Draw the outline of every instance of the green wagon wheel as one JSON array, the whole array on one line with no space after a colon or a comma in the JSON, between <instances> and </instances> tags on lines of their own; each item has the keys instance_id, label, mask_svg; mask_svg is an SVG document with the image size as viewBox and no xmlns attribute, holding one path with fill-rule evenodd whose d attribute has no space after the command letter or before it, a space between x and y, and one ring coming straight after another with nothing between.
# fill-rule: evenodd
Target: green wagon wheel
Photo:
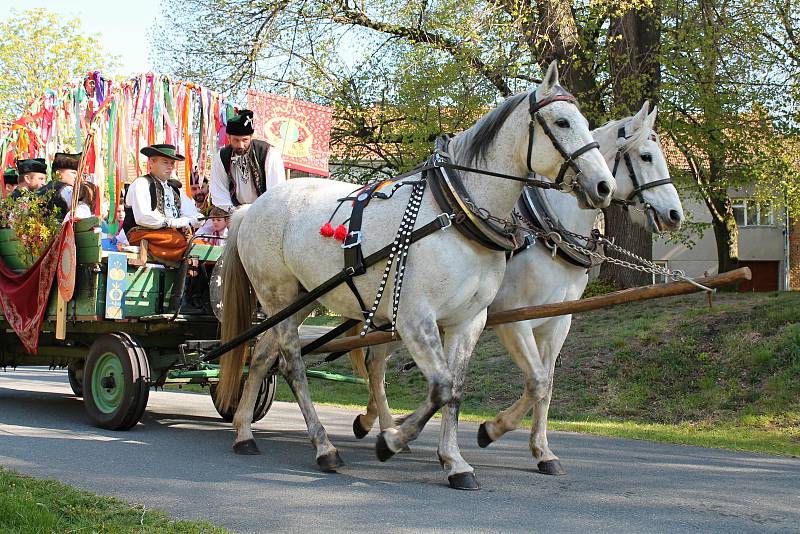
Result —
<instances>
[{"instance_id":1,"label":"green wagon wheel","mask_svg":"<svg viewBox=\"0 0 800 534\"><path fill-rule=\"evenodd\" d=\"M145 351L132 337L123 333L114 333L101 336L91 346L84 370L83 390L85 407L90 420L98 427L115 430L126 430L136 425L144 412L149 394L149 369Z\"/></svg>"},{"instance_id":2,"label":"green wagon wheel","mask_svg":"<svg viewBox=\"0 0 800 534\"><path fill-rule=\"evenodd\" d=\"M271 374L264 378L259 391L254 410L252 422L256 422L262 419L270 409L275 397L276 389L276 374ZM210 386L210 392L215 408L224 421L228 422L232 422L236 409L235 405L228 410L224 410L218 405L216 394L216 384L212 383ZM240 398L244 387L244 378L240 388Z\"/></svg>"}]
</instances>

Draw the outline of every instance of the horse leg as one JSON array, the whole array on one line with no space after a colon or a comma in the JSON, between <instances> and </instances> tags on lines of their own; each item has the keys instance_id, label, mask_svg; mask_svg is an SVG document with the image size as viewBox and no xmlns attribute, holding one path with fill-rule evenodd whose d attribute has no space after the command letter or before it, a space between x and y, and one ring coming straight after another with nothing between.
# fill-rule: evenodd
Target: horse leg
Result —
<instances>
[{"instance_id":1,"label":"horse leg","mask_svg":"<svg viewBox=\"0 0 800 534\"><path fill-rule=\"evenodd\" d=\"M417 437L427 422L440 408L452 399L452 374L447 365L437 324L434 317L430 314L418 313L413 315L404 313L398 317L396 327L410 353L428 382L428 394L425 400L414 412L407 416L399 426L387 429L379 435L376 445L376 455L380 461L385 461L398 452Z\"/></svg>"},{"instance_id":2,"label":"horse leg","mask_svg":"<svg viewBox=\"0 0 800 534\"><path fill-rule=\"evenodd\" d=\"M524 417L530 410L537 399L545 395L548 385L548 374L546 368L542 363L541 356L533 333L529 325L521 322L495 326L495 333L509 353L516 364L523 372L525 379L525 389L522 395L512 406L498 414L493 420L482 423L479 428L478 435L478 443L480 447L486 447L504 435L508 431L516 429Z\"/></svg>"},{"instance_id":3,"label":"horse leg","mask_svg":"<svg viewBox=\"0 0 800 534\"><path fill-rule=\"evenodd\" d=\"M319 419L310 397L305 365L302 358L296 322L288 320L283 323L293 323L280 328L278 334L282 342L284 349L281 354L279 369L292 390L305 420L311 442L315 449L317 464L322 471L334 471L344 465L336 449L330 441L324 428Z\"/></svg>"},{"instance_id":4,"label":"horse leg","mask_svg":"<svg viewBox=\"0 0 800 534\"><path fill-rule=\"evenodd\" d=\"M353 423L353 433L359 439L364 438L372 427L377 417L379 421L381 431L394 426L385 392L385 378L386 362L393 349L394 343L390 345L380 345L371 348L366 363L369 380L368 384L369 398L366 413L357 415Z\"/></svg>"},{"instance_id":5,"label":"horse leg","mask_svg":"<svg viewBox=\"0 0 800 534\"><path fill-rule=\"evenodd\" d=\"M545 328L539 329L535 332L537 343L541 350L545 366L548 372L547 389L544 395L536 399L533 410L530 443L530 447L537 464L539 471L545 474L558 475L566 474L557 456L550 450L547 438L547 420L553 385L554 370L556 359L562 348L571 324L571 315L554 319Z\"/></svg>"},{"instance_id":6,"label":"horse leg","mask_svg":"<svg viewBox=\"0 0 800 534\"><path fill-rule=\"evenodd\" d=\"M453 375L453 393L452 400L442 408L442 418L438 454L441 465L448 471L448 480L451 488L466 490L479 490L480 486L474 474L474 470L463 458L458 447L457 434L459 410L463 395L463 390L468 364L474 348L485 325L486 315L485 309L471 321L445 330L445 350L448 357L448 365Z\"/></svg>"},{"instance_id":7,"label":"horse leg","mask_svg":"<svg viewBox=\"0 0 800 534\"><path fill-rule=\"evenodd\" d=\"M265 376L274 363L277 352L269 349L274 345L273 340L268 332L258 340L254 349L244 387L243 393L236 410L233 420L233 425L236 430L236 435L233 447L234 453L248 455L260 454L252 433L251 427L254 409L260 387Z\"/></svg>"}]
</instances>

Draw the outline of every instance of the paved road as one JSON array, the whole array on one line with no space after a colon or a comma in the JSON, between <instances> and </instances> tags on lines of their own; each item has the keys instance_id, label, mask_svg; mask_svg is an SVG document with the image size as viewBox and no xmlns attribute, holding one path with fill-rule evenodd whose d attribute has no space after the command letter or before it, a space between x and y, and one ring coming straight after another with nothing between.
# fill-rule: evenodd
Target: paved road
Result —
<instances>
[{"instance_id":1,"label":"paved road","mask_svg":"<svg viewBox=\"0 0 800 534\"><path fill-rule=\"evenodd\" d=\"M317 472L299 411L293 404L277 403L266 418L254 427L263 456L241 457L231 453L232 430L218 419L208 396L176 392L152 392L145 421L129 432L103 431L87 425L82 402L71 395L64 372L27 368L0 374L0 465L37 476L52 478L152 508L161 508L178 518L206 519L239 532L297 531L398 532L437 531L564 532L800 532L800 460L758 455L553 432L550 440L569 473L564 477L549 477L536 473L527 448L527 431L516 431L484 451L475 445L475 425L465 424L461 428L465 458L473 463L484 489L476 493L450 490L434 456L439 424L433 421L407 452L382 465L373 455L374 434L360 442L349 431L354 411L321 407L319 413L347 464L340 474L328 475Z\"/></svg>"}]
</instances>

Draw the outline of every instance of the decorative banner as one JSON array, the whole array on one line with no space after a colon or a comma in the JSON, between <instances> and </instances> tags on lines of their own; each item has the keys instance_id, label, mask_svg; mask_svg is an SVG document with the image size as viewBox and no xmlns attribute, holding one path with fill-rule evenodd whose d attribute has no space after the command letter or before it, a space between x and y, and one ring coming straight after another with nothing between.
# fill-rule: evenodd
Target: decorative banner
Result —
<instances>
[{"instance_id":1,"label":"decorative banner","mask_svg":"<svg viewBox=\"0 0 800 534\"><path fill-rule=\"evenodd\" d=\"M64 224L65 228L63 230L64 233L61 257L57 273L58 289L64 302L68 302L72 299L75 285L76 263L76 248L73 224L72 220L68 219Z\"/></svg>"},{"instance_id":2,"label":"decorative banner","mask_svg":"<svg viewBox=\"0 0 800 534\"><path fill-rule=\"evenodd\" d=\"M329 145L333 109L304 101L250 90L247 94L248 98L248 107L254 112L255 132L254 137L264 139L272 145L281 149L285 167L324 176L329 176L328 161L330 153Z\"/></svg>"},{"instance_id":3,"label":"decorative banner","mask_svg":"<svg viewBox=\"0 0 800 534\"><path fill-rule=\"evenodd\" d=\"M106 286L106 294L105 317L109 319L124 319L124 298L127 287L127 256L123 253L112 253L108 255Z\"/></svg>"}]
</instances>

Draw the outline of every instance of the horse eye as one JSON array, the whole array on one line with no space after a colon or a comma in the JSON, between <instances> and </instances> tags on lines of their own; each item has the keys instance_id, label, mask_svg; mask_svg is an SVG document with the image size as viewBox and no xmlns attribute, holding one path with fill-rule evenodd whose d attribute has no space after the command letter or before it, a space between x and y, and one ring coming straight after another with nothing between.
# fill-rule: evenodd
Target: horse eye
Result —
<instances>
[{"instance_id":1,"label":"horse eye","mask_svg":"<svg viewBox=\"0 0 800 534\"><path fill-rule=\"evenodd\" d=\"M642 161L647 162L652 162L652 155L648 153L643 153L645 154L641 154L641 157Z\"/></svg>"},{"instance_id":2,"label":"horse eye","mask_svg":"<svg viewBox=\"0 0 800 534\"><path fill-rule=\"evenodd\" d=\"M560 118L555 121L556 125L562 128L569 128L570 124L568 120L563 118Z\"/></svg>"}]
</instances>

